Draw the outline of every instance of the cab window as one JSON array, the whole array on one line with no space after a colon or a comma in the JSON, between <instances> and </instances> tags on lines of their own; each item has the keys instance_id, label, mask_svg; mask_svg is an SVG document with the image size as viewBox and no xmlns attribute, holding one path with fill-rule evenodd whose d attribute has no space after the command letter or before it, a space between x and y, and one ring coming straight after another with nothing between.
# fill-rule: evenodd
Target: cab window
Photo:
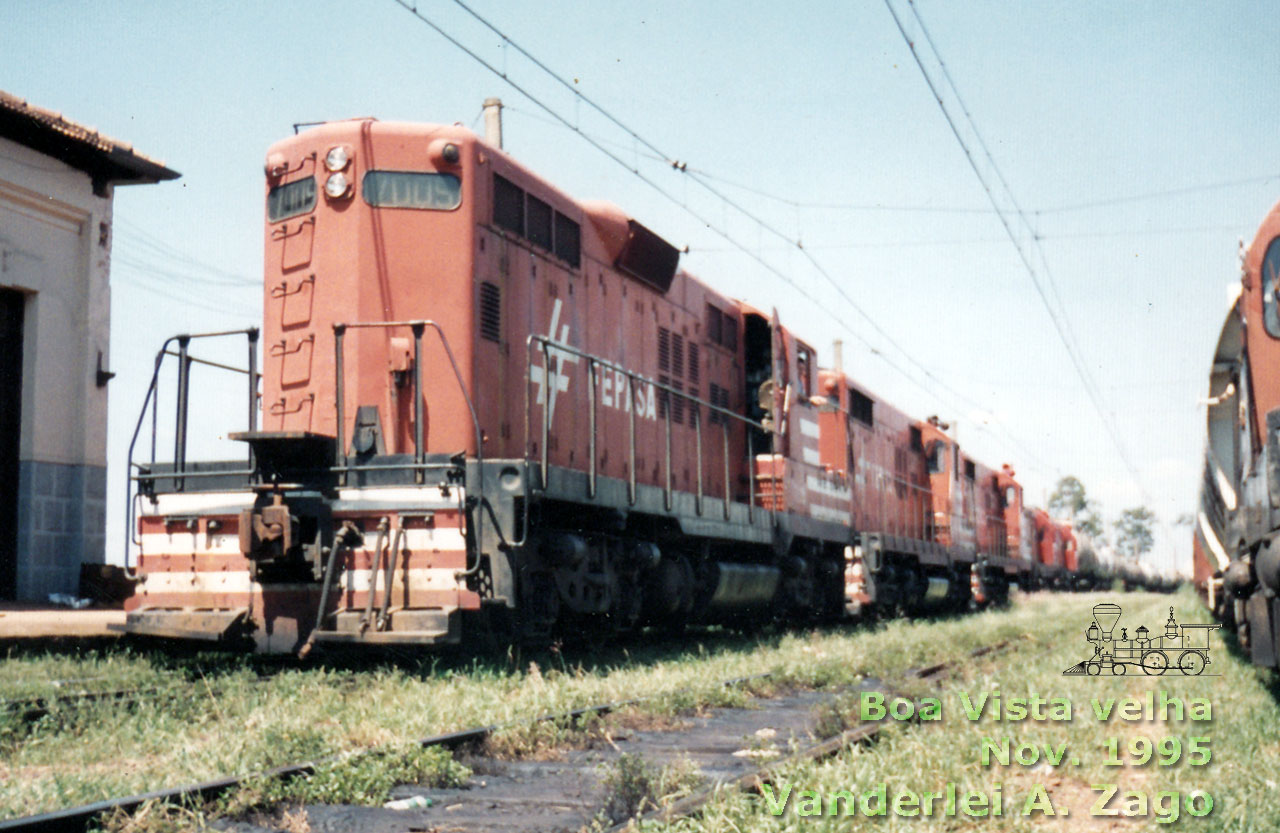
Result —
<instances>
[{"instance_id":1,"label":"cab window","mask_svg":"<svg viewBox=\"0 0 1280 833\"><path fill-rule=\"evenodd\" d=\"M934 474L942 473L946 471L946 453L947 449L944 443L935 441L929 445L928 454L927 467L929 473Z\"/></svg>"},{"instance_id":2,"label":"cab window","mask_svg":"<svg viewBox=\"0 0 1280 833\"><path fill-rule=\"evenodd\" d=\"M317 191L314 177L307 178L270 188L267 199L267 220L272 223L310 212L316 205Z\"/></svg>"},{"instance_id":3,"label":"cab window","mask_svg":"<svg viewBox=\"0 0 1280 833\"><path fill-rule=\"evenodd\" d=\"M800 345L797 350L797 358L798 392L801 400L807 402L812 394L812 375L813 357L812 350L806 346Z\"/></svg>"},{"instance_id":4,"label":"cab window","mask_svg":"<svg viewBox=\"0 0 1280 833\"><path fill-rule=\"evenodd\" d=\"M374 207L401 208L433 210L450 210L458 207L461 201L461 182L454 174L377 170L369 170L363 178L362 193L367 204Z\"/></svg>"},{"instance_id":5,"label":"cab window","mask_svg":"<svg viewBox=\"0 0 1280 833\"><path fill-rule=\"evenodd\" d=\"M1260 278L1263 301L1264 325L1268 334L1274 338L1280 338L1280 302L1277 298L1277 293L1280 289L1280 238L1275 238L1269 245L1263 261Z\"/></svg>"}]
</instances>

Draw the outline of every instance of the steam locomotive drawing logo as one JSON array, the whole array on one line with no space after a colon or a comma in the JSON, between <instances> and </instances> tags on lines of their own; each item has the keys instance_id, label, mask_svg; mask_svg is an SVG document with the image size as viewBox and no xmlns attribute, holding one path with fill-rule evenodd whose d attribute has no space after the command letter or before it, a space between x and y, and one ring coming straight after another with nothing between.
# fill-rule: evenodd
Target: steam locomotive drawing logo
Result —
<instances>
[{"instance_id":1,"label":"steam locomotive drawing logo","mask_svg":"<svg viewBox=\"0 0 1280 833\"><path fill-rule=\"evenodd\" d=\"M1152 636L1146 626L1140 626L1131 640L1126 628L1121 628L1117 638L1115 631L1123 609L1112 602L1094 605L1092 622L1085 633L1087 641L1093 646L1093 656L1065 670L1063 675L1123 675L1139 668L1147 675L1158 676L1168 673L1180 673L1187 676L1201 676L1210 663L1209 632L1222 626L1215 624L1177 624L1172 606L1162 635Z\"/></svg>"}]
</instances>

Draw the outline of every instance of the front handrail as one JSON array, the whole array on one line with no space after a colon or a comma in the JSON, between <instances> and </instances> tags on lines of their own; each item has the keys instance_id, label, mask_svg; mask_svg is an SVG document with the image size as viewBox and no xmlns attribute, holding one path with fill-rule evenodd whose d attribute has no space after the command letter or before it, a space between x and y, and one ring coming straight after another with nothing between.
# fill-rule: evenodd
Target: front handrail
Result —
<instances>
[{"instance_id":1,"label":"front handrail","mask_svg":"<svg viewBox=\"0 0 1280 833\"><path fill-rule=\"evenodd\" d=\"M422 483L424 471L432 465L425 463L425 453L422 374L422 341L427 327L432 328L439 337L470 415L475 436L477 472L477 501L486 501L483 447L483 433L476 408L444 331L438 323L429 319L412 320L341 323L334 323L335 354L336 462L335 468L345 482L347 472L358 470L350 465L346 452L344 358L344 336L347 329L383 329L399 327L410 327L414 340L414 469L416 482ZM477 556L476 563L457 573L456 578L470 577L479 569L481 562ZM480 540L484 512L477 512L474 519L476 540Z\"/></svg>"},{"instance_id":2,"label":"front handrail","mask_svg":"<svg viewBox=\"0 0 1280 833\"><path fill-rule=\"evenodd\" d=\"M251 327L246 329L175 335L166 339L156 355L152 377L129 445L126 461L126 513L124 559L125 571L129 570L130 546L142 544L134 535L135 507L133 497L133 484L142 478L133 474L133 469L142 467L134 462L134 451L149 409L152 415L151 462L153 468L156 461L158 394L159 376L166 356L175 356L179 361L174 466L173 476L176 489L181 490L186 477L197 477L203 474L185 472L189 385L191 364L196 363L245 374L248 378L249 401L247 410L249 430L255 430L257 422L258 385L261 375L257 370L257 345L260 333L259 328ZM191 341L240 335L248 336L248 369L236 368L190 356L188 350ZM253 470L252 450L249 452L248 469ZM173 353L169 348L176 341L178 345L178 353Z\"/></svg>"},{"instance_id":3,"label":"front handrail","mask_svg":"<svg viewBox=\"0 0 1280 833\"><path fill-rule=\"evenodd\" d=\"M344 335L347 329L380 329L409 326L414 336L414 402L415 436L414 464L419 473L426 467L423 429L422 340L426 328L431 327L439 337L469 412L475 436L477 461L480 466L481 487L483 483L483 434L476 409L444 331L436 321L425 319L399 321L338 323L332 325L335 337L335 404L337 425L336 468L340 471L351 470L346 452L345 425Z\"/></svg>"}]
</instances>

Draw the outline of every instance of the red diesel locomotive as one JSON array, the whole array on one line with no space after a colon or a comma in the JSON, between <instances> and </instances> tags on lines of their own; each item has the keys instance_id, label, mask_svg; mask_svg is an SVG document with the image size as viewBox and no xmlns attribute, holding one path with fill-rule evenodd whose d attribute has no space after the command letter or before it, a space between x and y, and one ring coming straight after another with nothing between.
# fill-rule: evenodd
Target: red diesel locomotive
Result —
<instances>
[{"instance_id":1,"label":"red diesel locomotive","mask_svg":"<svg viewBox=\"0 0 1280 833\"><path fill-rule=\"evenodd\" d=\"M1203 462L1199 505L1193 532L1194 582L1216 615L1235 630L1241 647L1248 651L1255 665L1280 668L1280 547L1275 540L1280 527L1280 369L1280 207L1279 203L1268 212L1242 259L1240 293L1231 303L1212 357L1208 378L1205 457Z\"/></svg>"},{"instance_id":2,"label":"red diesel locomotive","mask_svg":"<svg viewBox=\"0 0 1280 833\"><path fill-rule=\"evenodd\" d=\"M325 123L272 146L266 158L264 327L235 334L248 339L250 392L246 459L212 462L185 460L192 345L207 334L175 336L179 368L174 461L131 461L137 589L128 603L128 633L251 642L264 651L308 650L316 642L440 645L482 633L536 644L568 629L617 634L647 624L820 620L865 611L901 612L1005 597L1012 581L1031 587L1069 568L1031 555L1032 524L1012 469L990 470L965 455L939 420L917 421L878 400L839 369L819 369L818 352L771 313L724 296L678 268L679 250L610 203L576 201L465 128L359 120Z\"/></svg>"}]
</instances>

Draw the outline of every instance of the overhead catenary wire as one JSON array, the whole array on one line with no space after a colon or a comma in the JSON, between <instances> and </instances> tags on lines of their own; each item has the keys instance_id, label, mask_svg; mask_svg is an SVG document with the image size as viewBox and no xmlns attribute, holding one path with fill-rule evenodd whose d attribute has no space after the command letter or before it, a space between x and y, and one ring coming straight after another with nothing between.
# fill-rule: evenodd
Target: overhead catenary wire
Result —
<instances>
[{"instance_id":1,"label":"overhead catenary wire","mask_svg":"<svg viewBox=\"0 0 1280 833\"><path fill-rule=\"evenodd\" d=\"M997 213L1001 223L1014 246L1032 284L1043 303L1090 401L1097 413L1122 462L1145 501L1154 504L1126 448L1098 389L1062 316L1054 307L1026 248L1021 241L987 178L983 173L955 118L946 104L939 86L927 68L916 44L908 34L892 0L885 0L885 4L939 108L965 156ZM942 58L926 31L913 0L906 0L920 25L922 33L958 103L970 128L978 140L998 181L1004 188L1018 218L1030 230L1030 225L994 159L989 152L969 112L964 106ZM1052 279L1042 252L1035 243L1048 278ZM1037 242L1033 232L1031 240Z\"/></svg>"},{"instance_id":2,"label":"overhead catenary wire","mask_svg":"<svg viewBox=\"0 0 1280 833\"><path fill-rule=\"evenodd\" d=\"M914 378L899 365L888 360L885 354L856 329L793 279L733 236L703 212L698 211L639 169L638 161L629 162L603 142L563 115L509 75L505 68L500 68L452 35L408 0L394 1L446 40L510 86L558 123L576 134L590 145L648 185L667 200L679 206L711 231L744 253L768 272L784 281L805 299L819 308L841 329L936 401L940 388L969 407L985 413L1005 431L1003 442L1016 446L1027 459L1061 473L1057 467L1046 463L983 405L950 386L904 349L872 316L867 313L802 244L710 184L709 179L689 170L688 165L662 150L614 116L460 0L454 2L531 62L581 101L613 123L636 143L662 158L668 167L687 176L710 194L755 224L759 229L788 243L832 286L845 302L903 357L925 375L931 385ZM977 423L977 430L996 436Z\"/></svg>"},{"instance_id":3,"label":"overhead catenary wire","mask_svg":"<svg viewBox=\"0 0 1280 833\"><path fill-rule=\"evenodd\" d=\"M1034 213L1041 215L1055 214L1095 209L1144 201L1206 192L1267 183L1280 179L1280 172L1265 175L1208 183L1196 184L1167 189L1136 194L1118 196L1036 209Z\"/></svg>"},{"instance_id":4,"label":"overhead catenary wire","mask_svg":"<svg viewBox=\"0 0 1280 833\"><path fill-rule=\"evenodd\" d=\"M945 238L863 241L843 243L821 244L806 243L806 248L815 251L829 251L875 249L929 248L972 245L1008 245L1008 236L996 237ZM1241 224L1214 225L1118 230L1097 230L1038 235L1040 240L1050 242L1081 239L1124 238L1148 236L1202 234L1229 232L1238 232L1245 227ZM691 249L691 253L712 253L737 252L737 248L699 246ZM772 251L790 251L790 246L764 247Z\"/></svg>"},{"instance_id":5,"label":"overhead catenary wire","mask_svg":"<svg viewBox=\"0 0 1280 833\"><path fill-rule=\"evenodd\" d=\"M988 215L995 213L993 208L976 206L948 206L875 202L806 201L768 191L716 173L703 168L680 163L680 170L694 173L753 195L794 208L863 212L890 212ZM1276 173L1205 183L1198 183L1162 190L1123 195L1076 203L1027 209L1028 214L1043 216L1095 209L1213 191L1264 184L1280 178L1280 173ZM562 126L560 122L544 118L534 112L510 105L504 105L504 110L550 125ZM600 142L630 152L633 147L598 136L593 137ZM640 155L650 160L670 164L670 160L660 154L651 152ZM1064 236L1039 234L1040 238Z\"/></svg>"},{"instance_id":6,"label":"overhead catenary wire","mask_svg":"<svg viewBox=\"0 0 1280 833\"><path fill-rule=\"evenodd\" d=\"M1108 416L1091 376L1084 363L1050 274L1045 275L1060 309L1055 308L1026 249L1001 205L992 183L984 176L972 150L962 134L959 125L944 101L941 90L928 69L893 5L893 0L885 0L886 6L946 121L997 214L1003 228L1013 244L1033 286L1043 303L1085 390L1140 491L1145 494L1145 488ZM1005 196L1013 207L1013 212L1031 233L1031 241L1036 239L1023 211L983 139L938 50L929 36L913 0L906 0L910 7L970 129L976 138ZM1042 265L1047 265L1040 251Z\"/></svg>"}]
</instances>

